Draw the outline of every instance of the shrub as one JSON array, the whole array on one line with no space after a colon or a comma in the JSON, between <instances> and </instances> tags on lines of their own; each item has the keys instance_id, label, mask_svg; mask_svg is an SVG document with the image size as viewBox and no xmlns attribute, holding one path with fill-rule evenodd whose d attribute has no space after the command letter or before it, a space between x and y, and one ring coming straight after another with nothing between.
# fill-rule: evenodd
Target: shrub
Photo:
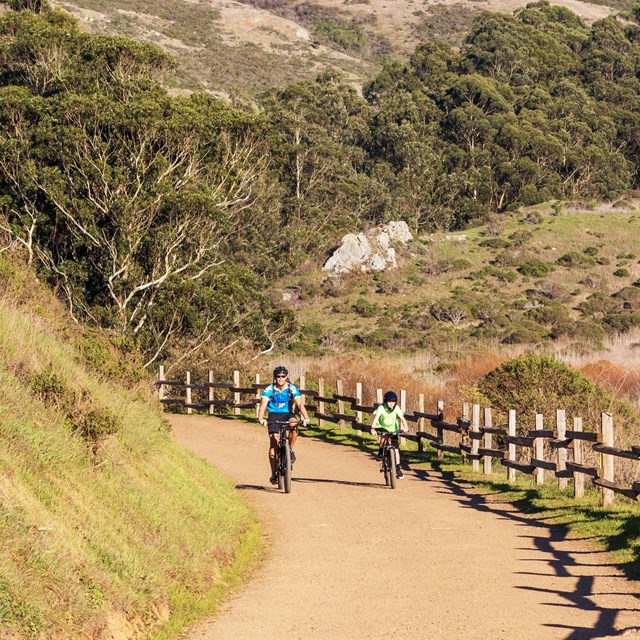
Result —
<instances>
[{"instance_id":1,"label":"shrub","mask_svg":"<svg viewBox=\"0 0 640 640\"><path fill-rule=\"evenodd\" d=\"M489 238L482 240L478 245L482 247L487 247L497 249L505 249L510 247L511 243L505 239L499 238Z\"/></svg>"},{"instance_id":2,"label":"shrub","mask_svg":"<svg viewBox=\"0 0 640 640\"><path fill-rule=\"evenodd\" d=\"M610 296L598 291L589 296L586 300L577 305L577 309L585 316L590 316L601 317L608 313L613 312L617 307L616 301Z\"/></svg>"},{"instance_id":3,"label":"shrub","mask_svg":"<svg viewBox=\"0 0 640 640\"><path fill-rule=\"evenodd\" d=\"M449 322L456 325L463 321L468 317L469 313L468 309L462 304L455 301L443 301L432 304L430 311L434 318L443 322Z\"/></svg>"},{"instance_id":4,"label":"shrub","mask_svg":"<svg viewBox=\"0 0 640 640\"><path fill-rule=\"evenodd\" d=\"M540 278L544 277L555 270L552 264L540 259L532 259L520 265L517 269L522 275L531 277Z\"/></svg>"},{"instance_id":5,"label":"shrub","mask_svg":"<svg viewBox=\"0 0 640 640\"><path fill-rule=\"evenodd\" d=\"M565 254L557 259L556 263L567 268L590 268L595 266L596 262L592 256L582 253L576 251L572 251Z\"/></svg>"},{"instance_id":6,"label":"shrub","mask_svg":"<svg viewBox=\"0 0 640 640\"><path fill-rule=\"evenodd\" d=\"M617 277L627 277L630 275L629 271L625 268L619 268L613 272L613 275Z\"/></svg>"},{"instance_id":7,"label":"shrub","mask_svg":"<svg viewBox=\"0 0 640 640\"><path fill-rule=\"evenodd\" d=\"M353 311L358 315L362 317L373 317L377 314L377 309L376 305L362 297L357 299L355 303L352 306Z\"/></svg>"},{"instance_id":8,"label":"shrub","mask_svg":"<svg viewBox=\"0 0 640 640\"><path fill-rule=\"evenodd\" d=\"M521 246L528 242L533 236L533 232L526 230L519 230L512 233L509 237L513 244L517 246Z\"/></svg>"},{"instance_id":9,"label":"shrub","mask_svg":"<svg viewBox=\"0 0 640 640\"><path fill-rule=\"evenodd\" d=\"M519 418L519 424L526 429L533 421L536 413L541 413L551 420L556 409L564 409L572 416L580 416L593 423L598 424L601 411L613 411L622 417L627 426L631 424L636 425L640 422L636 413L627 404L617 401L603 389L591 381L584 375L552 357L527 354L504 363L486 375L479 383L479 391L489 399L493 406L503 412L515 409Z\"/></svg>"},{"instance_id":10,"label":"shrub","mask_svg":"<svg viewBox=\"0 0 640 640\"><path fill-rule=\"evenodd\" d=\"M538 327L531 323L526 324L522 323L514 323L515 328L509 332L507 336L502 341L503 344L536 344L540 342L544 336Z\"/></svg>"}]
</instances>

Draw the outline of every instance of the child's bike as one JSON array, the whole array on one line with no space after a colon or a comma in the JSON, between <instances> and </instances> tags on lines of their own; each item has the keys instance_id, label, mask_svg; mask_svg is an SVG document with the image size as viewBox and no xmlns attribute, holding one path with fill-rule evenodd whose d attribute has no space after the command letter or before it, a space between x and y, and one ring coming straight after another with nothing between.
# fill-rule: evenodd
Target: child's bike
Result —
<instances>
[{"instance_id":1,"label":"child's bike","mask_svg":"<svg viewBox=\"0 0 640 640\"><path fill-rule=\"evenodd\" d=\"M384 430L375 431L382 439L380 445L383 450L382 462L380 471L384 474L385 484L393 489L396 489L397 479L397 474L400 458L398 444L398 435L394 433Z\"/></svg>"},{"instance_id":2,"label":"child's bike","mask_svg":"<svg viewBox=\"0 0 640 640\"><path fill-rule=\"evenodd\" d=\"M276 450L276 464L275 473L277 480L278 488L286 493L290 493L291 489L292 467L291 454L291 450L288 433L293 428L299 427L302 423L299 421L283 421L276 423L279 428L279 441Z\"/></svg>"}]
</instances>

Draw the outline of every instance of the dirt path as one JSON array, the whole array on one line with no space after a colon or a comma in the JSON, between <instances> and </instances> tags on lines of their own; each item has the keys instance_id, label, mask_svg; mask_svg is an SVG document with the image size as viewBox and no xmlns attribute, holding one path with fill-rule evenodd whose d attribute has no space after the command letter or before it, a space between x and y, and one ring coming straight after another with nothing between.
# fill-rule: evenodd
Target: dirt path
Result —
<instances>
[{"instance_id":1,"label":"dirt path","mask_svg":"<svg viewBox=\"0 0 640 640\"><path fill-rule=\"evenodd\" d=\"M640 638L640 601L637 584L626 582L603 553L589 549L587 541L567 539L545 523L528 520L518 512L483 495L469 494L437 473L409 470L395 491L385 488L372 457L358 450L304 438L298 442L292 492L288 496L269 486L265 429L206 417L172 417L175 439L228 475L256 506L267 531L270 555L255 579L232 598L214 620L193 631L190 640L299 639L364 640L390 638L442 640L504 639L515 640L573 640L621 636Z\"/></svg>"}]
</instances>

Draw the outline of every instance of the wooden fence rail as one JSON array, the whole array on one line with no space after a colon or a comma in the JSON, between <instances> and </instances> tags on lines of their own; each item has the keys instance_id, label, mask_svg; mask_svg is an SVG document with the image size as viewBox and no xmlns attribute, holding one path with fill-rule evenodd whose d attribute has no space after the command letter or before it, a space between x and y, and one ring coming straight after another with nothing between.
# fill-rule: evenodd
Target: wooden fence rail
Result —
<instances>
[{"instance_id":1,"label":"wooden fence rail","mask_svg":"<svg viewBox=\"0 0 640 640\"><path fill-rule=\"evenodd\" d=\"M508 410L508 424L499 426L492 425L492 409L463 403L461 416L453 422L444 420L444 402L438 400L435 413L424 412L424 395L420 393L417 410L407 410L407 393L401 389L400 397L411 431L402 437L417 443L419 453L423 451L426 443L437 450L438 459L442 459L445 452L460 455L465 462L471 462L474 471L480 471L481 461L484 475L491 475L494 459L507 468L507 478L510 483L515 482L517 472L533 475L539 485L551 477L556 478L561 489L565 489L573 479L574 497L579 498L583 496L585 478L590 478L593 485L602 489L602 505L611 505L615 492L635 501L640 501L640 445L625 449L614 447L613 416L608 413L602 413L598 432L583 431L582 418L573 417L573 429L567 429L565 411L557 409L555 429L544 428L542 414L535 415L535 429L523 430L517 436L516 410ZM239 372L234 372L234 383L214 381L210 371L208 382L193 384L189 372L183 381L164 379L164 366L160 366L157 384L160 402L168 406L182 406L191 414L194 410L203 410L213 414L216 407L226 407L238 415L242 409L257 409L260 402L260 391L268 386L257 375L254 383L241 387ZM357 431L371 432L370 425L362 422L362 414L372 414L382 401L382 389L375 389L376 401L372 406L362 404L362 385L357 383L355 396L344 393L342 380L336 384L336 394L325 394L325 380L317 381L317 390L307 389L303 377L298 386L308 409L322 423L329 422L344 427L347 423ZM635 479L630 487L615 482L615 462L617 458L636 461ZM591 458L598 459L598 466L585 465L585 445L590 447ZM167 393L170 388L185 389L182 397L170 397ZM216 390L225 392L226 398L215 398ZM202 399L193 402L192 391L198 392ZM494 436L503 443L504 448L494 446ZM335 411L327 411L327 405L335 406Z\"/></svg>"}]
</instances>

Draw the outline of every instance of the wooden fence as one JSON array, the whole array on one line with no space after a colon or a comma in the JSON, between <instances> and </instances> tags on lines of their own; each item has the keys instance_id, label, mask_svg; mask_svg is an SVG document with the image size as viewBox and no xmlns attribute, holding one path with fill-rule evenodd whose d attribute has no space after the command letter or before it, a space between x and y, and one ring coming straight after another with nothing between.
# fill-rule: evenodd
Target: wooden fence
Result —
<instances>
[{"instance_id":1,"label":"wooden fence","mask_svg":"<svg viewBox=\"0 0 640 640\"><path fill-rule=\"evenodd\" d=\"M554 428L545 428L542 414L536 415L534 429L518 428L515 410L509 410L506 425L494 426L492 408L483 408L478 404L463 403L461 416L448 423L444 418L444 403L438 400L433 413L426 412L424 394L418 394L417 409L408 411L406 391L400 390L399 403L410 426L410 432L402 437L417 443L418 451L422 452L426 443L437 450L439 460L447 452L460 455L465 462L471 462L474 471L479 472L481 462L483 474L490 476L494 459L506 467L508 482L515 482L517 472L533 475L538 485L551 477L556 478L560 488L567 488L569 479L573 479L574 496L579 499L584 493L585 477L602 490L602 505L611 505L616 492L635 501L640 500L640 446L633 446L628 450L615 447L613 416L602 412L598 431L583 431L582 419L574 416L571 429L567 428L566 413L557 409ZM249 386L240 386L240 372L234 372L233 382L215 382L211 371L206 383L193 383L188 371L184 380L166 380L161 365L157 385L161 404L185 407L188 414L196 410L215 413L216 407L226 407L238 416L242 409L256 409L260 402L259 393L270 383L261 383L259 374ZM306 389L306 379L301 377L298 384L308 411L316 416L321 426L326 422L338 424L343 429L348 422L357 432L370 431L370 424L363 423L363 414L372 414L382 401L383 389L376 389L376 404L364 406L362 385L358 382L353 396L344 393L343 383L340 379L335 384L336 393L325 395L325 380L317 380L317 390ZM620 458L636 464L631 486L616 482L616 461ZM184 389L184 394L179 397L167 395L169 388ZM595 460L598 464L586 464Z\"/></svg>"}]
</instances>

